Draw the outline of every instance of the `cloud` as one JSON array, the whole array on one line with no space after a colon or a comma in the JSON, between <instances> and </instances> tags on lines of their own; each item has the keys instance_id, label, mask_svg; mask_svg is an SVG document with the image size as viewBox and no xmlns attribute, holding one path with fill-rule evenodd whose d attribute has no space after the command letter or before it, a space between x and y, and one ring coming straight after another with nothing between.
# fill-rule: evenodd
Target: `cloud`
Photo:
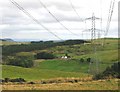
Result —
<instances>
[{"instance_id":1,"label":"cloud","mask_svg":"<svg viewBox=\"0 0 120 92\"><path fill-rule=\"evenodd\" d=\"M26 39L33 39L33 37L36 39L50 39L56 39L53 35L46 31L38 24L34 22L34 21L21 11L8 0L1 0L0 3L0 15L2 15L2 23L0 23L0 29L2 30L3 36L3 37L19 39L28 38ZM84 30L85 26L85 23L80 20L89 17L91 17L93 12L95 13L95 16L100 17L101 17L100 2L100 0L71 0L75 8L79 15L78 17L70 5L70 4L69 0L41 0L46 6L49 10L62 24L73 32L81 34L81 31ZM39 0L14 0L17 2L26 10L36 19L47 28L58 35L64 39L69 38L76 38L74 35L73 35L68 31L63 28L49 13L45 8L41 5ZM103 29L107 28L106 27L107 20L110 1L111 0L107 0L102 3L102 11L103 25ZM112 34L115 36L111 31L113 31L117 30L117 25L118 15L117 17L118 12L117 8L118 8L117 4L115 4L115 8L113 14L112 21L111 23L109 36L112 36ZM88 22L87 23L87 28L91 29L91 21L90 21ZM97 22L96 26L99 30L100 26L100 21L95 21ZM43 36L43 35L47 35L48 36ZM81 37L77 37L78 38L80 38ZM59 30L54 30L57 29ZM36 34L39 33L41 34ZM79 17L80 15L80 19Z\"/></svg>"}]
</instances>

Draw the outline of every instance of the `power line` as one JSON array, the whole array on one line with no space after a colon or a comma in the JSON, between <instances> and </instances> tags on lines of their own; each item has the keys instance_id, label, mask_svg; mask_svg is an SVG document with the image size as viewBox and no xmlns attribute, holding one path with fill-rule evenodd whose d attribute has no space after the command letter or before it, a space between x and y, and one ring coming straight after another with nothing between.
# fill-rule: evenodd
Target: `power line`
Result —
<instances>
[{"instance_id":1,"label":"power line","mask_svg":"<svg viewBox=\"0 0 120 92\"><path fill-rule=\"evenodd\" d=\"M72 8L76 14L79 18L80 19L82 20L80 21L83 21L76 10L71 0L69 0L70 3Z\"/></svg>"},{"instance_id":2,"label":"power line","mask_svg":"<svg viewBox=\"0 0 120 92\"><path fill-rule=\"evenodd\" d=\"M102 20L103 22L102 17L102 0L100 0L100 8L101 14L100 15L101 17L100 28L102 31ZM101 36L101 35L100 34L100 36Z\"/></svg>"},{"instance_id":3,"label":"power line","mask_svg":"<svg viewBox=\"0 0 120 92\"><path fill-rule=\"evenodd\" d=\"M107 35L107 34L109 27L110 17L110 13L112 5L112 0L111 0L110 5L108 16L107 24L106 29L105 35Z\"/></svg>"},{"instance_id":4,"label":"power line","mask_svg":"<svg viewBox=\"0 0 120 92\"><path fill-rule=\"evenodd\" d=\"M54 28L48 28L51 30L64 30L66 29ZM79 29L81 28L72 28L69 30L85 30L83 28ZM46 29L41 29L44 30Z\"/></svg>"},{"instance_id":5,"label":"power line","mask_svg":"<svg viewBox=\"0 0 120 92\"><path fill-rule=\"evenodd\" d=\"M103 24L103 20L102 16L103 18L102 9L103 11L102 6L103 1L101 0L100 1L100 6L101 16L100 14L101 18L100 26L101 32L103 30L102 26ZM104 43L104 39L100 40L103 42L101 42L103 47ZM106 31L103 31L101 37L103 36L104 36L105 32ZM104 38L105 37L103 37L103 38Z\"/></svg>"},{"instance_id":6,"label":"power line","mask_svg":"<svg viewBox=\"0 0 120 92\"><path fill-rule=\"evenodd\" d=\"M73 10L80 20L83 22L83 18L82 20L81 18L74 6L72 2L72 0L69 0L71 6ZM83 31L82 33L82 38L83 36Z\"/></svg>"},{"instance_id":7,"label":"power line","mask_svg":"<svg viewBox=\"0 0 120 92\"><path fill-rule=\"evenodd\" d=\"M40 3L48 12L60 25L72 34L77 36L77 34L76 34L71 31L58 20L56 16L53 15L55 14L52 14L50 10L47 8L45 4L40 1L42 0L39 0Z\"/></svg>"},{"instance_id":8,"label":"power line","mask_svg":"<svg viewBox=\"0 0 120 92\"><path fill-rule=\"evenodd\" d=\"M10 2L14 5L20 10L23 12L30 18L35 22L40 25L46 30L56 37L57 38L61 40L63 40L63 39L59 37L59 36L55 34L43 25L36 19L26 10L15 1L14 0L10 0Z\"/></svg>"},{"instance_id":9,"label":"power line","mask_svg":"<svg viewBox=\"0 0 120 92\"><path fill-rule=\"evenodd\" d=\"M106 36L110 27L110 23L111 21L114 8L115 0L111 0L109 11L107 24L106 29L105 36Z\"/></svg>"}]
</instances>

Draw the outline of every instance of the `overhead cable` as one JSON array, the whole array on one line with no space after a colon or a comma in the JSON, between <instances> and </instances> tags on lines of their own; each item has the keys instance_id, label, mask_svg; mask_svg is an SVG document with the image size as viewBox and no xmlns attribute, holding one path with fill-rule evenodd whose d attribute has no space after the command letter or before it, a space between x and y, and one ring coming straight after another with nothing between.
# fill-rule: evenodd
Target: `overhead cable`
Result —
<instances>
[{"instance_id":1,"label":"overhead cable","mask_svg":"<svg viewBox=\"0 0 120 92\"><path fill-rule=\"evenodd\" d=\"M57 38L61 40L64 40L57 35L51 31L42 24L35 18L26 10L15 1L14 0L10 0L10 2L14 5L20 10L23 12L30 18L35 22L40 25L46 30Z\"/></svg>"}]
</instances>

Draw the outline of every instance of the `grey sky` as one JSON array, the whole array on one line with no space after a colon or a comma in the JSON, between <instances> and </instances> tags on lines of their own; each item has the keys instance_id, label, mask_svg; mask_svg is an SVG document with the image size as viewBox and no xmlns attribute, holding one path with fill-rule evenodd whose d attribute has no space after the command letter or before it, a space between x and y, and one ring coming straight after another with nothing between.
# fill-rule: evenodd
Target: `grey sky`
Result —
<instances>
[{"instance_id":1,"label":"grey sky","mask_svg":"<svg viewBox=\"0 0 120 92\"><path fill-rule=\"evenodd\" d=\"M107 21L109 7L110 5L110 1L112 0L71 0L74 6L80 17L80 18L76 15L72 8L70 3L69 0L41 0L51 12L59 20L60 20L61 23L71 31L76 34L78 34L78 36L73 35L68 31L63 28L46 10L40 3L39 0L14 0L18 3L33 16L39 21L46 27L63 39L80 39L89 37L90 33L84 33L84 35L82 35L82 31L86 29L90 29L91 25L91 22L89 21L86 22L86 26L85 23L80 20L89 17L91 17L93 12L95 13L95 16L100 17L101 17L101 8L100 8L102 5L102 9L103 27L102 25L103 30L105 30ZM1 38L10 38L20 40L24 39L33 40L58 40L56 37L45 30L39 25L37 24L31 19L21 11L8 0L1 0L0 3L0 18L1 16L0 30L2 34ZM110 37L117 37L118 35L118 21L117 23L118 17L118 1L120 0L116 0L115 4L114 11L113 15L109 32L107 36ZM100 28L100 21L96 21L96 26L99 30ZM102 3L102 4L100 3L101 1Z\"/></svg>"}]
</instances>

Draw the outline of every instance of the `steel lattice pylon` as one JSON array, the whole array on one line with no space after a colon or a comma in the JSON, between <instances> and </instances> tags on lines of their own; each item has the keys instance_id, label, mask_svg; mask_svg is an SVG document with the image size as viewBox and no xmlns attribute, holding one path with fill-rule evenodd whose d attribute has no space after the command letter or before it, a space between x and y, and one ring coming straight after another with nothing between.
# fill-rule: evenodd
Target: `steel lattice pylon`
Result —
<instances>
[{"instance_id":1,"label":"steel lattice pylon","mask_svg":"<svg viewBox=\"0 0 120 92\"><path fill-rule=\"evenodd\" d=\"M91 74L95 74L99 73L99 60L97 54L96 55L97 45L98 44L96 40L97 39L101 38L100 37L100 32L98 31L102 31L97 29L96 30L96 26L95 23L96 25L96 20L97 20L101 19L96 17L95 16L93 12L92 17L84 19L87 20L91 20L92 22L92 24L91 29L87 29L89 30L90 33L91 31L91 45L93 50L94 56L94 58L92 58L89 64L89 68L88 72Z\"/></svg>"}]
</instances>

